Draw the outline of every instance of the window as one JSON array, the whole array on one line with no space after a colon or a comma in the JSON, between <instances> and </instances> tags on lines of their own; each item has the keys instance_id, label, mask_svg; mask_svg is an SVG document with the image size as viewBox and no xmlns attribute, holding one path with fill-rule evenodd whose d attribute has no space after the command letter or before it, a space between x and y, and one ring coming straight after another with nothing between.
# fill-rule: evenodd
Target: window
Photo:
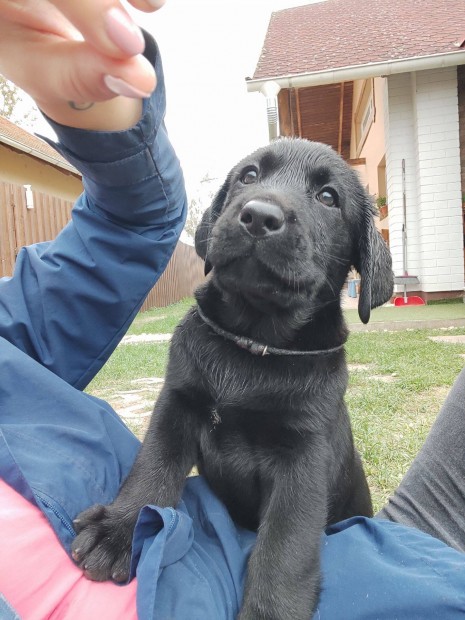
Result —
<instances>
[{"instance_id":1,"label":"window","mask_svg":"<svg viewBox=\"0 0 465 620\"><path fill-rule=\"evenodd\" d=\"M366 106L361 123L361 134L362 136L366 135L371 124L373 120L374 112L373 107L374 109L372 97L370 98Z\"/></svg>"},{"instance_id":2,"label":"window","mask_svg":"<svg viewBox=\"0 0 465 620\"><path fill-rule=\"evenodd\" d=\"M359 101L355 117L355 125L357 149L357 155L359 155L375 117L374 93L373 86L373 80L370 79L365 81Z\"/></svg>"}]
</instances>

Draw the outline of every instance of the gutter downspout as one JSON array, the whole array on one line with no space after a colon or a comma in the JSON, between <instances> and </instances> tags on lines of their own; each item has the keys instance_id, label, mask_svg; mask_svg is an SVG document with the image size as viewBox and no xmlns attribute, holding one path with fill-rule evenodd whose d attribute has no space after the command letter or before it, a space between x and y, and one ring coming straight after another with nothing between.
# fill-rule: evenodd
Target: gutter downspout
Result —
<instances>
[{"instance_id":1,"label":"gutter downspout","mask_svg":"<svg viewBox=\"0 0 465 620\"><path fill-rule=\"evenodd\" d=\"M261 86L260 91L266 98L266 105L268 125L269 137L270 143L279 136L279 129L278 106L277 96L281 88L275 81L267 81Z\"/></svg>"}]
</instances>

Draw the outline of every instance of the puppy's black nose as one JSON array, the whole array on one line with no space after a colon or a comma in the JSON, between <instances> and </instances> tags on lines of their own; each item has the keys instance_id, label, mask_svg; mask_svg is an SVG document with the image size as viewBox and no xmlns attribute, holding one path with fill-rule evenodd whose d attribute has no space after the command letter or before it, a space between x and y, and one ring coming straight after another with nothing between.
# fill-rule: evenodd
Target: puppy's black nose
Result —
<instances>
[{"instance_id":1,"label":"puppy's black nose","mask_svg":"<svg viewBox=\"0 0 465 620\"><path fill-rule=\"evenodd\" d=\"M261 237L280 232L284 229L285 219L284 214L281 208L274 204L257 200L252 200L245 204L240 212L239 217L240 224L246 229L249 234L255 237Z\"/></svg>"}]
</instances>

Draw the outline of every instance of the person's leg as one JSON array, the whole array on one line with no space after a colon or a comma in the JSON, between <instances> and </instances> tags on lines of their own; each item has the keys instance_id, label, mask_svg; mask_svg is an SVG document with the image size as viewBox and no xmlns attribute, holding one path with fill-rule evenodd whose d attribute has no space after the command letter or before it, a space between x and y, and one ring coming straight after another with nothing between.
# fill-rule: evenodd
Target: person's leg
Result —
<instances>
[{"instance_id":1,"label":"person's leg","mask_svg":"<svg viewBox=\"0 0 465 620\"><path fill-rule=\"evenodd\" d=\"M124 587L109 582L91 582L68 556L51 528L44 514L35 506L25 499L0 478L0 532L1 542L0 565L0 592L21 618L29 620L42 620L47 617L65 620L97 618L107 618L113 620L136 620L136 580ZM4 618L0 606L0 618Z\"/></svg>"},{"instance_id":2,"label":"person's leg","mask_svg":"<svg viewBox=\"0 0 465 620\"><path fill-rule=\"evenodd\" d=\"M376 516L417 528L432 535L458 550L465 551L465 368L457 378L422 448L395 492L386 505Z\"/></svg>"},{"instance_id":3,"label":"person's leg","mask_svg":"<svg viewBox=\"0 0 465 620\"><path fill-rule=\"evenodd\" d=\"M72 521L79 513L96 503L106 504L112 502L130 470L141 443L124 424L110 405L78 390L12 345L0 338L0 477L26 499L41 509L68 552L75 536Z\"/></svg>"}]
</instances>

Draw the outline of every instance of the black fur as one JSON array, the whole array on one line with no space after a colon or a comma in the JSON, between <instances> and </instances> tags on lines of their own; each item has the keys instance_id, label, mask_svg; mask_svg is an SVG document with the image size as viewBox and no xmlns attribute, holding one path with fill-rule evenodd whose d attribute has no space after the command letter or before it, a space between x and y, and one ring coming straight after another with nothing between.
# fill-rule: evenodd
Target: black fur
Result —
<instances>
[{"instance_id":1,"label":"black fur","mask_svg":"<svg viewBox=\"0 0 465 620\"><path fill-rule=\"evenodd\" d=\"M320 583L319 555L321 531L328 524L357 514L372 515L371 501L360 458L354 447L344 396L348 380L344 350L313 355L254 355L216 332L201 319L195 306L179 325L173 337L166 380L140 454L116 501L108 507L97 506L81 514L73 547L75 557L90 578L123 580L127 577L131 535L139 509L147 502L169 507L178 504L186 475L195 463L227 507L234 521L247 528L258 529L257 542L250 559L240 620L308 620L317 601ZM340 306L340 293L352 264L361 273L360 318L367 323L372 308L387 301L392 293L391 255L374 225L373 208L355 173L328 146L297 139L281 139L247 157L231 171L196 233L196 248L212 275L195 295L203 314L224 330L276 348L294 351L324 350L344 344L347 334Z\"/></svg>"}]
</instances>

